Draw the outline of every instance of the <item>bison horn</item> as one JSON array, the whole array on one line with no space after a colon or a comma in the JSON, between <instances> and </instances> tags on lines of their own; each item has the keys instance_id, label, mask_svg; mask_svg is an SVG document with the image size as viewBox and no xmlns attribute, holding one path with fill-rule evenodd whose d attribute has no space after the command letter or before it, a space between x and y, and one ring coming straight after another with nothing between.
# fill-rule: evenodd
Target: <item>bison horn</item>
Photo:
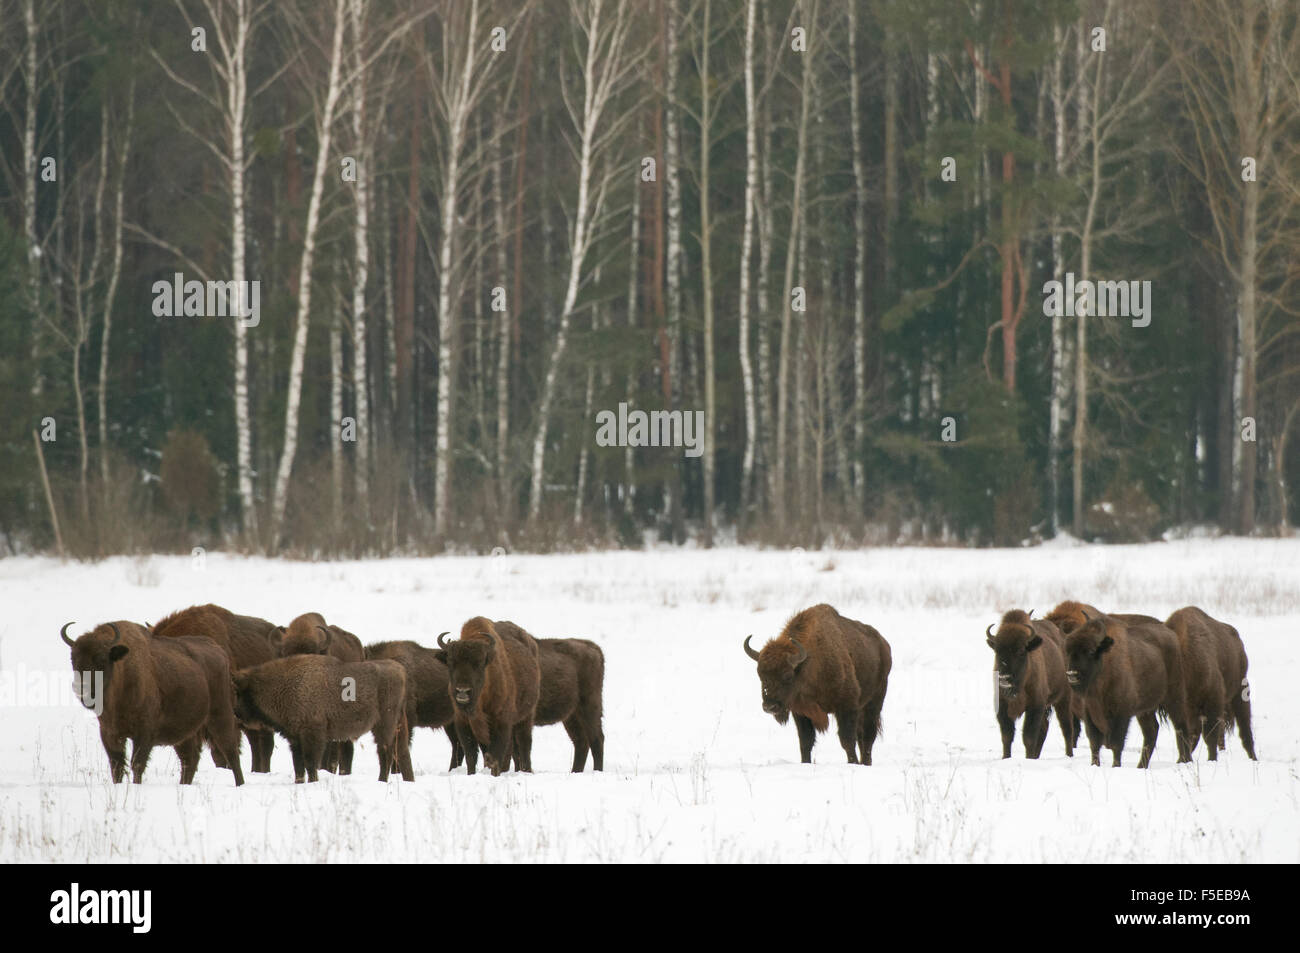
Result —
<instances>
[{"instance_id":1,"label":"bison horn","mask_svg":"<svg viewBox=\"0 0 1300 953\"><path fill-rule=\"evenodd\" d=\"M993 628L991 624L986 628L986 638L993 638Z\"/></svg>"},{"instance_id":2,"label":"bison horn","mask_svg":"<svg viewBox=\"0 0 1300 953\"><path fill-rule=\"evenodd\" d=\"M1029 611L1027 615L1027 619L1032 619L1033 614L1035 610L1031 609Z\"/></svg>"},{"instance_id":3,"label":"bison horn","mask_svg":"<svg viewBox=\"0 0 1300 953\"><path fill-rule=\"evenodd\" d=\"M75 645L74 641L67 636L67 629L76 622L70 622L65 624L60 631L60 635L62 639L67 645L71 646Z\"/></svg>"},{"instance_id":4,"label":"bison horn","mask_svg":"<svg viewBox=\"0 0 1300 953\"><path fill-rule=\"evenodd\" d=\"M808 658L808 652L804 646L792 637L790 640L801 653L799 658L794 661L794 667L797 668Z\"/></svg>"},{"instance_id":5,"label":"bison horn","mask_svg":"<svg viewBox=\"0 0 1300 953\"><path fill-rule=\"evenodd\" d=\"M325 634L325 641L321 649L321 654L326 654L332 638L332 632L323 626L318 625L317 627Z\"/></svg>"},{"instance_id":6,"label":"bison horn","mask_svg":"<svg viewBox=\"0 0 1300 953\"><path fill-rule=\"evenodd\" d=\"M750 644L750 639L752 639L752 634L744 640L743 646L746 653L751 659L758 661L760 657L759 652L753 650Z\"/></svg>"},{"instance_id":7,"label":"bison horn","mask_svg":"<svg viewBox=\"0 0 1300 953\"><path fill-rule=\"evenodd\" d=\"M113 641L109 643L110 647L117 644L121 641L121 634L115 623L111 622L106 623L115 633L115 637Z\"/></svg>"},{"instance_id":8,"label":"bison horn","mask_svg":"<svg viewBox=\"0 0 1300 953\"><path fill-rule=\"evenodd\" d=\"M444 649L447 647L445 641L445 637L450 634L448 630L444 632L439 634L437 638L437 643L440 648Z\"/></svg>"}]
</instances>

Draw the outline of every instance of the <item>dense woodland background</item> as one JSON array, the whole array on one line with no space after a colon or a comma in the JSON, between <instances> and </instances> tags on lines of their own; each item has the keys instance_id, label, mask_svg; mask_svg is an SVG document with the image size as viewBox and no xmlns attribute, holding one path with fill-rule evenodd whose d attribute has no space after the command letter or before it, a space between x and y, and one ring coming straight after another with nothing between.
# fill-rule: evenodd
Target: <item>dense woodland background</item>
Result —
<instances>
[{"instance_id":1,"label":"dense woodland background","mask_svg":"<svg viewBox=\"0 0 1300 953\"><path fill-rule=\"evenodd\" d=\"M1290 0L531 0L0 0L0 552L62 549L77 556L209 546L315 556L642 544L651 538L813 545L920 541L1011 545L1061 534L1120 541L1210 525L1228 533L1287 533L1300 478L1300 224L1300 4ZM619 405L707 411L706 453L596 446L594 414ZM153 284L180 271L189 279L261 281L261 321L153 315ZM1044 316L1044 282L1075 278L1152 281L1152 321Z\"/></svg>"}]
</instances>

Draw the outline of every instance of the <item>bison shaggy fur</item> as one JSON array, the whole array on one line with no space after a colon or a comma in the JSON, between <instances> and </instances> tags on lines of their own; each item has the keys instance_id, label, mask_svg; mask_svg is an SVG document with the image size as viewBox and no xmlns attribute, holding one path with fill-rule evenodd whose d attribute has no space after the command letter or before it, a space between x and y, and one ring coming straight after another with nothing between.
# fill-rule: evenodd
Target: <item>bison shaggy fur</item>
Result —
<instances>
[{"instance_id":1,"label":"bison shaggy fur","mask_svg":"<svg viewBox=\"0 0 1300 953\"><path fill-rule=\"evenodd\" d=\"M404 780L414 781L407 745L405 671L398 662L383 660L345 663L326 655L296 655L271 661L234 674L235 710L241 721L281 733L290 742L296 783L317 781L321 756L328 741L353 741L368 731L372 732L378 752L381 781L386 781L395 756Z\"/></svg>"},{"instance_id":2,"label":"bison shaggy fur","mask_svg":"<svg viewBox=\"0 0 1300 953\"><path fill-rule=\"evenodd\" d=\"M1187 722L1182 656L1176 634L1160 622L1125 621L1123 617L1100 614L1074 629L1065 639L1067 677L1083 716L1094 765L1100 765L1100 748L1103 743L1112 750L1113 766L1120 767L1122 750L1131 719L1136 717L1144 735L1138 768L1148 768L1158 733L1158 715L1168 719L1176 731L1180 762L1189 760L1185 734Z\"/></svg>"},{"instance_id":3,"label":"bison shaggy fur","mask_svg":"<svg viewBox=\"0 0 1300 953\"><path fill-rule=\"evenodd\" d=\"M204 739L224 756L238 786L245 783L238 759L239 732L232 706L229 663L224 652L209 640L194 637L154 638L144 628L122 620L103 624L73 641L66 635L67 625L60 634L71 649L71 660L80 699L87 708L102 705L99 712L100 737L107 755L114 784L123 781L126 768L126 740L132 741L131 765L133 783L140 784L154 746L174 746L181 762L181 784L190 784L196 772ZM99 699L94 698L95 673L102 673Z\"/></svg>"},{"instance_id":4,"label":"bison shaggy fur","mask_svg":"<svg viewBox=\"0 0 1300 953\"><path fill-rule=\"evenodd\" d=\"M496 777L510 766L513 751L517 769L531 771L532 728L540 689L539 654L536 641L525 630L511 622L476 617L464 623L458 640L446 643L440 635L439 646L445 650L449 676L449 695L453 704L456 727L465 753L468 774L475 774L479 747L484 751L484 763Z\"/></svg>"},{"instance_id":5,"label":"bison shaggy fur","mask_svg":"<svg viewBox=\"0 0 1300 953\"><path fill-rule=\"evenodd\" d=\"M273 637L278 658L299 654L329 655L343 662L356 662L364 660L364 650L358 637L336 625L327 625L323 616L312 611L296 617L287 628L276 627ZM329 741L326 745L321 764L322 769L344 775L350 774L354 750L352 742Z\"/></svg>"},{"instance_id":6,"label":"bison shaggy fur","mask_svg":"<svg viewBox=\"0 0 1300 953\"><path fill-rule=\"evenodd\" d=\"M257 617L238 615L220 606L208 604L177 611L159 621L151 631L156 638L202 637L216 643L225 651L232 671L264 663L274 657L273 624ZM242 725L249 740L252 758L251 770L255 773L270 772L270 761L274 746L274 733ZM225 766L214 748L212 760L220 766Z\"/></svg>"},{"instance_id":7,"label":"bison shaggy fur","mask_svg":"<svg viewBox=\"0 0 1300 953\"><path fill-rule=\"evenodd\" d=\"M1248 756L1255 761L1247 671L1248 663L1242 640L1234 627L1215 619L1197 607L1191 606L1176 610L1165 623L1177 636L1182 654L1188 711L1188 753L1193 752L1203 731L1211 762L1216 760L1227 733L1236 725Z\"/></svg>"},{"instance_id":8,"label":"bison shaggy fur","mask_svg":"<svg viewBox=\"0 0 1300 953\"><path fill-rule=\"evenodd\" d=\"M594 771L603 771L603 703L604 655L599 646L589 640L572 638L568 639L535 639L539 651L540 689L533 725L540 726L562 723L574 746L573 773L581 773L584 769L589 751L592 757Z\"/></svg>"},{"instance_id":9,"label":"bison shaggy fur","mask_svg":"<svg viewBox=\"0 0 1300 953\"><path fill-rule=\"evenodd\" d=\"M816 734L828 730L830 713L836 717L839 738L850 763L872 764L872 747L878 734L892 659L889 643L872 627L843 616L824 603L794 614L778 637L767 642L761 651L754 651L745 639L745 652L756 661L761 687L763 709L783 725L793 714L803 763L810 763Z\"/></svg>"},{"instance_id":10,"label":"bison shaggy fur","mask_svg":"<svg viewBox=\"0 0 1300 953\"><path fill-rule=\"evenodd\" d=\"M1023 739L1026 758L1039 758L1048 730L1051 710L1055 709L1064 739L1067 756L1071 756L1080 730L1079 720L1071 710L1071 693L1066 680L1062 638L1054 623L1042 620L1034 620L1022 610L1015 609L1004 613L996 633L986 629L986 641L995 654L994 669L997 686L997 719L1001 733L1003 758L1010 758L1016 720L1024 714Z\"/></svg>"}]
</instances>

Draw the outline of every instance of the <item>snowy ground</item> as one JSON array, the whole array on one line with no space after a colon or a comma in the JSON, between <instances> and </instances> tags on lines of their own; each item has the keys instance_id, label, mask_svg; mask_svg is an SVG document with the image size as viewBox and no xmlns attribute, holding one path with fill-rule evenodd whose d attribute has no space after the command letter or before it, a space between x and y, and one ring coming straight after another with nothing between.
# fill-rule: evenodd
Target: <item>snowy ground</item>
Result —
<instances>
[{"instance_id":1,"label":"snowy ground","mask_svg":"<svg viewBox=\"0 0 1300 953\"><path fill-rule=\"evenodd\" d=\"M210 555L201 569L185 558L116 559L92 566L29 558L0 560L0 863L16 861L617 861L1300 862L1300 541L1201 540L1128 547L1055 546L1018 550L897 549L806 553L739 549L302 564ZM539 637L584 636L601 643L606 657L606 773L567 774L572 748L560 726L537 730L532 776L448 773L446 737L419 728L413 747L416 783L379 783L372 741L361 740L355 775L295 787L284 740L278 740L271 775L251 775L238 791L229 772L213 768L206 752L194 786L178 786L179 763L171 749L156 749L143 786L111 785L93 714L73 704L44 702L41 686L67 690L71 671L58 626L123 618L152 622L171 610L207 600L279 621L313 609L369 641L410 637L427 644L475 614L517 621ZM1159 616L1191 602L1239 627L1248 649L1259 763L1249 762L1235 737L1216 766L1198 746L1195 763L1177 767L1172 733L1163 728L1151 771L1136 770L1140 732L1132 729L1122 769L1090 767L1086 750L1067 760L1054 723L1039 762L1026 762L1018 735L1012 761L1001 761L984 627L1009 607L1046 610L1065 597ZM894 665L874 767L849 766L833 732L819 738L812 766L799 765L795 731L761 713L755 668L740 648L745 634L765 642L792 612L822 600L877 627L893 646Z\"/></svg>"}]
</instances>

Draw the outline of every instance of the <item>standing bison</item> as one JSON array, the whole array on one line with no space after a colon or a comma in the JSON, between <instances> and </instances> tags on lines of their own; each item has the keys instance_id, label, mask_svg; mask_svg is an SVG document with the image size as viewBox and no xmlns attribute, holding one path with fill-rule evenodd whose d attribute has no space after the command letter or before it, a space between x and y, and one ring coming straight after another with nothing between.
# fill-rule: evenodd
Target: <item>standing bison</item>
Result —
<instances>
[{"instance_id":1,"label":"standing bison","mask_svg":"<svg viewBox=\"0 0 1300 953\"><path fill-rule=\"evenodd\" d=\"M458 640L448 643L439 635L438 646L445 650L449 676L449 694L454 707L456 727L465 753L468 774L475 774L479 747L483 748L485 765L496 777L510 766L513 749L517 769L531 772L531 735L540 686L538 647L532 636L512 622L475 617L465 622Z\"/></svg>"},{"instance_id":2,"label":"standing bison","mask_svg":"<svg viewBox=\"0 0 1300 953\"><path fill-rule=\"evenodd\" d=\"M232 708L229 665L224 653L208 640L197 638L156 639L140 626L124 621L104 624L72 641L67 634L70 622L59 633L70 649L78 696L87 708L98 709L101 740L109 760L112 782L121 783L126 771L126 740L132 741L131 765L133 783L141 783L153 746L173 746L181 760L181 784L191 784L196 772L204 739L225 758L238 786L244 783L238 757L239 731Z\"/></svg>"},{"instance_id":3,"label":"standing bison","mask_svg":"<svg viewBox=\"0 0 1300 953\"><path fill-rule=\"evenodd\" d=\"M268 621L255 617L237 615L219 606L208 604L178 611L164 618L153 627L152 633L155 638L202 637L214 642L224 650L232 671L263 663L275 657L271 637L275 627ZM274 745L274 733L244 725L244 730L249 740L252 758L251 770L255 773L270 772L270 760ZM213 759L218 766L225 767L214 748Z\"/></svg>"},{"instance_id":4,"label":"standing bison","mask_svg":"<svg viewBox=\"0 0 1300 953\"><path fill-rule=\"evenodd\" d=\"M872 764L872 748L880 728L880 720L892 659L889 643L872 627L844 617L829 605L821 604L797 613L787 623L779 637L768 641L760 652L752 649L749 636L743 641L746 654L756 661L761 685L763 710L783 725L793 713L803 763L810 763L816 733L829 729L828 714L835 714L840 741L851 763Z\"/></svg>"},{"instance_id":5,"label":"standing bison","mask_svg":"<svg viewBox=\"0 0 1300 953\"><path fill-rule=\"evenodd\" d=\"M584 770L589 750L595 771L603 771L603 700L604 656L602 650L593 642L583 639L535 639L539 652L540 688L534 721L535 727L562 723L574 746L573 773L580 773Z\"/></svg>"},{"instance_id":6,"label":"standing bison","mask_svg":"<svg viewBox=\"0 0 1300 953\"><path fill-rule=\"evenodd\" d=\"M359 662L365 659L362 643L355 635L334 625L327 625L320 614L312 612L301 615L294 619L287 628L277 626L272 639L278 639L275 652L279 658L298 654L329 655L343 662ZM350 774L354 750L352 741L329 741L326 746L322 758L321 768L342 775Z\"/></svg>"},{"instance_id":7,"label":"standing bison","mask_svg":"<svg viewBox=\"0 0 1300 953\"><path fill-rule=\"evenodd\" d=\"M415 727L444 728L452 747L450 769L457 768L463 759L459 742L454 726L454 712L448 689L448 673L444 650L427 648L409 639L376 643L366 647L364 651L366 660L390 659L402 665L406 672L407 686L406 703L409 747Z\"/></svg>"},{"instance_id":8,"label":"standing bison","mask_svg":"<svg viewBox=\"0 0 1300 953\"><path fill-rule=\"evenodd\" d=\"M1112 750L1113 766L1118 767L1131 719L1136 716L1144 736L1138 768L1148 768L1153 753L1159 727L1157 715L1167 717L1176 731L1180 762L1190 760L1185 735L1187 720L1182 656L1176 635L1161 622L1124 621L1124 617L1099 614L1073 629L1065 640L1067 678L1083 716L1094 765L1100 765L1100 748L1103 743Z\"/></svg>"},{"instance_id":9,"label":"standing bison","mask_svg":"<svg viewBox=\"0 0 1300 953\"><path fill-rule=\"evenodd\" d=\"M1188 753L1194 750L1202 732L1202 722L1210 761L1217 760L1218 751L1224 747L1226 734L1236 725L1244 748L1251 759L1255 761L1247 672L1248 662L1242 641L1235 628L1211 617L1199 608L1189 606L1174 612L1165 624L1176 634L1182 654L1188 711Z\"/></svg>"},{"instance_id":10,"label":"standing bison","mask_svg":"<svg viewBox=\"0 0 1300 953\"><path fill-rule=\"evenodd\" d=\"M404 780L413 781L405 721L405 672L399 663L388 660L345 663L327 655L296 655L268 662L234 674L235 712L243 723L280 732L290 742L296 783L318 781L318 768L327 741L352 741L371 730L379 755L379 780L386 781L395 757Z\"/></svg>"},{"instance_id":11,"label":"standing bison","mask_svg":"<svg viewBox=\"0 0 1300 953\"><path fill-rule=\"evenodd\" d=\"M1054 623L1034 619L1021 610L1011 610L1005 613L995 635L990 625L986 631L986 641L995 654L994 670L997 681L997 719L1001 733L1003 758L1010 758L1016 720L1023 714L1025 718L1022 735L1027 759L1038 759L1049 728L1050 709L1054 708L1064 737L1066 754L1071 757L1079 732L1079 721L1071 711L1071 693L1067 682L1060 635Z\"/></svg>"}]
</instances>

